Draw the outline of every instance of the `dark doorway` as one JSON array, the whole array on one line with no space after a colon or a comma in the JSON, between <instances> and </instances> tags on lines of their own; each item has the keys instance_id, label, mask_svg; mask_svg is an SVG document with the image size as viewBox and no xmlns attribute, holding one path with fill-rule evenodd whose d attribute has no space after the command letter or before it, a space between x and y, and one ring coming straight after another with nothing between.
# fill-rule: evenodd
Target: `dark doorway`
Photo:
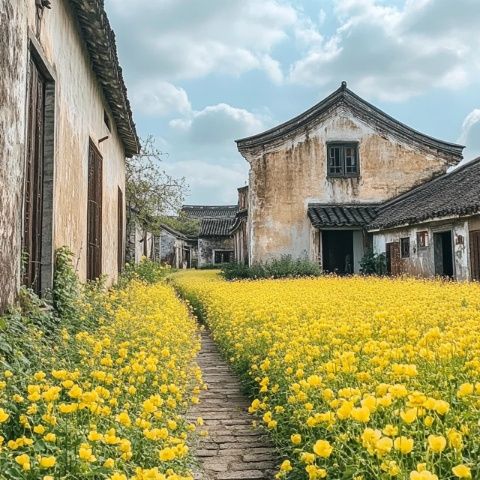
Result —
<instances>
[{"instance_id":1,"label":"dark doorway","mask_svg":"<svg viewBox=\"0 0 480 480\"><path fill-rule=\"evenodd\" d=\"M449 231L434 233L434 251L435 273L436 275L453 278L454 274L452 244L452 232Z\"/></svg>"},{"instance_id":2,"label":"dark doorway","mask_svg":"<svg viewBox=\"0 0 480 480\"><path fill-rule=\"evenodd\" d=\"M353 253L353 230L323 230L321 235L323 258L323 267L324 271L343 275L353 273L353 264L354 260Z\"/></svg>"},{"instance_id":3,"label":"dark doorway","mask_svg":"<svg viewBox=\"0 0 480 480\"><path fill-rule=\"evenodd\" d=\"M233 251L227 250L229 251L220 250L216 250L214 254L214 264L230 263L233 256Z\"/></svg>"},{"instance_id":4,"label":"dark doorway","mask_svg":"<svg viewBox=\"0 0 480 480\"><path fill-rule=\"evenodd\" d=\"M36 293L40 293L41 285L42 233L43 204L44 198L43 184L44 180L44 133L46 80L32 58L29 69L29 80L27 150L25 177L23 231L23 243L22 248L25 258L25 264L23 278L24 284L32 288Z\"/></svg>"},{"instance_id":5,"label":"dark doorway","mask_svg":"<svg viewBox=\"0 0 480 480\"><path fill-rule=\"evenodd\" d=\"M102 167L102 156L91 140L89 150L88 173L88 194L87 217L87 244L88 248L87 253L87 280L96 280L102 273L102 188L103 184Z\"/></svg>"}]
</instances>

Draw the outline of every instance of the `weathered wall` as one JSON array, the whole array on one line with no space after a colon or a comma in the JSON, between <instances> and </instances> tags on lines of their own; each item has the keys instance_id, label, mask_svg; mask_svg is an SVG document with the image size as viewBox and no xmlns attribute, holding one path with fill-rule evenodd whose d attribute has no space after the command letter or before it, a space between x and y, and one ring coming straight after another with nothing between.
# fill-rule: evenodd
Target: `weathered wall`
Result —
<instances>
[{"instance_id":1,"label":"weathered wall","mask_svg":"<svg viewBox=\"0 0 480 480\"><path fill-rule=\"evenodd\" d=\"M25 116L27 25L24 2L17 0L0 0L0 170L0 311L8 304L13 302L19 281L20 273L21 224L23 172L25 151Z\"/></svg>"},{"instance_id":2,"label":"weathered wall","mask_svg":"<svg viewBox=\"0 0 480 480\"><path fill-rule=\"evenodd\" d=\"M78 258L80 279L86 279L87 200L88 188L88 150L90 137L97 146L103 158L103 190L102 231L103 235L102 272L108 275L111 282L117 278L117 214L118 186L125 193L125 167L123 146L112 119L112 132L110 133L104 121L104 108L112 118L95 75L92 70L89 56L79 32L72 12L67 2L59 1L52 4L52 10L45 13L41 30L40 41L47 59L53 67L56 75L56 101L57 105L55 158L56 162L54 206L55 212L54 246L68 245ZM107 140L98 145L98 140L109 135Z\"/></svg>"},{"instance_id":3,"label":"weathered wall","mask_svg":"<svg viewBox=\"0 0 480 480\"><path fill-rule=\"evenodd\" d=\"M199 267L215 263L214 262L214 250L234 250L233 237L220 237L216 238L214 237L202 238L204 237L198 239L198 265Z\"/></svg>"},{"instance_id":4,"label":"weathered wall","mask_svg":"<svg viewBox=\"0 0 480 480\"><path fill-rule=\"evenodd\" d=\"M385 253L386 249L386 243L393 242L400 242L400 238L410 238L410 257L401 259L401 267L402 273L422 277L431 277L435 276L434 242L433 237L434 233L448 230L452 230L453 246L454 275L457 280L469 280L470 276L468 237L469 224L467 219L454 219L452 220L446 220L434 221L419 225L380 232L373 233L373 248L376 253ZM417 231L427 231L428 235L429 243L427 247L420 248L417 244Z\"/></svg>"},{"instance_id":5,"label":"weathered wall","mask_svg":"<svg viewBox=\"0 0 480 480\"><path fill-rule=\"evenodd\" d=\"M55 128L54 135L53 249L65 245L74 252L81 280L86 279L86 267L88 160L89 138L97 145L103 157L103 209L102 213L103 233L102 272L108 274L110 283L117 277L117 232L118 186L125 192L124 149L112 118L112 133L104 123L104 109L111 115L101 89L92 70L88 53L78 30L76 20L66 0L52 1L52 9L46 11L37 26L35 0L1 0L0 8L0 103L2 107L0 115L0 270L2 277L0 284L0 301L11 302L19 282L22 212L22 198L25 149L25 124L27 92L27 73L29 58L28 35L36 36L43 57L55 79ZM109 139L98 145L98 140L107 135Z\"/></svg>"},{"instance_id":6,"label":"weathered wall","mask_svg":"<svg viewBox=\"0 0 480 480\"><path fill-rule=\"evenodd\" d=\"M346 106L336 108L331 114L308 129L272 146L242 153L250 163L249 214L250 236L250 257L252 262L262 261L285 254L295 257L309 257L312 251L310 225L306 212L308 203L313 202L337 203L380 202L404 192L434 176L446 172L447 162L432 152L421 150L403 141L379 131L354 115ZM327 178L327 141L359 141L360 174L358 178Z\"/></svg>"}]
</instances>

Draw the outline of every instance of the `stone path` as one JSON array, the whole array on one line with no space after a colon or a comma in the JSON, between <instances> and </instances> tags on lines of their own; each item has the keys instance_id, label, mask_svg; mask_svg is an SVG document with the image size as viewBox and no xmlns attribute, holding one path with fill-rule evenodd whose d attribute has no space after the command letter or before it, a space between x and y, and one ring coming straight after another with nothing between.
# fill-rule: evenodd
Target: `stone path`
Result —
<instances>
[{"instance_id":1,"label":"stone path","mask_svg":"<svg viewBox=\"0 0 480 480\"><path fill-rule=\"evenodd\" d=\"M265 435L252 427L252 418L247 411L250 402L242 392L240 382L230 369L207 332L202 332L202 348L198 358L208 390L203 391L200 397L200 403L194 406L189 415L189 420L196 420L198 416L204 419L204 426L197 429L208 431L208 436L200 438L199 444L194 449L200 464L201 471L195 477L202 480L224 480L273 479L278 464L273 447Z\"/></svg>"}]
</instances>

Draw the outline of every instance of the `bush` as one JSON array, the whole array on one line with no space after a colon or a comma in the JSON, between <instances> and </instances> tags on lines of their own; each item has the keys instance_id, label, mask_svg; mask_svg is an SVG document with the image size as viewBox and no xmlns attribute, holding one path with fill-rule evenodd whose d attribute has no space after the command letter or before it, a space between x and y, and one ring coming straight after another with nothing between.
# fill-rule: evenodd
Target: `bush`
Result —
<instances>
[{"instance_id":1,"label":"bush","mask_svg":"<svg viewBox=\"0 0 480 480\"><path fill-rule=\"evenodd\" d=\"M165 278L167 274L171 273L172 269L169 265L163 265L151 260L146 257L142 257L141 261L137 264L126 264L125 268L119 279L118 285L122 288L132 280L140 280L146 283L153 284L158 282Z\"/></svg>"},{"instance_id":2,"label":"bush","mask_svg":"<svg viewBox=\"0 0 480 480\"><path fill-rule=\"evenodd\" d=\"M251 266L235 263L226 264L222 269L222 274L224 278L228 280L241 279L281 278L304 277L313 277L320 276L322 272L319 265L306 259L298 259L294 260L289 256L283 256L279 259L274 259L268 262L255 264Z\"/></svg>"},{"instance_id":3,"label":"bush","mask_svg":"<svg viewBox=\"0 0 480 480\"><path fill-rule=\"evenodd\" d=\"M387 270L386 261L386 257L384 253L376 254L373 250L369 250L360 261L360 272L365 275L385 275Z\"/></svg>"}]
</instances>

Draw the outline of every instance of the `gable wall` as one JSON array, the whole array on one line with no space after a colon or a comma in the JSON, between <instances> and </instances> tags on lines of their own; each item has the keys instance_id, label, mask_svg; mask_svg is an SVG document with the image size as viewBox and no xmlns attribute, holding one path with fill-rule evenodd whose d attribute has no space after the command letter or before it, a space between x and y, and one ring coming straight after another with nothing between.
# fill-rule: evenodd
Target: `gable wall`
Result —
<instances>
[{"instance_id":1,"label":"gable wall","mask_svg":"<svg viewBox=\"0 0 480 480\"><path fill-rule=\"evenodd\" d=\"M274 145L243 154L250 164L249 218L250 234L250 254L251 262L263 261L286 254L299 258L312 256L310 223L307 217L307 205L311 202L339 203L380 202L398 195L431 178L446 171L448 164L447 160L384 133L360 120L346 106L339 106L320 122ZM360 178L337 179L327 178L326 145L328 141L359 141Z\"/></svg>"}]
</instances>

